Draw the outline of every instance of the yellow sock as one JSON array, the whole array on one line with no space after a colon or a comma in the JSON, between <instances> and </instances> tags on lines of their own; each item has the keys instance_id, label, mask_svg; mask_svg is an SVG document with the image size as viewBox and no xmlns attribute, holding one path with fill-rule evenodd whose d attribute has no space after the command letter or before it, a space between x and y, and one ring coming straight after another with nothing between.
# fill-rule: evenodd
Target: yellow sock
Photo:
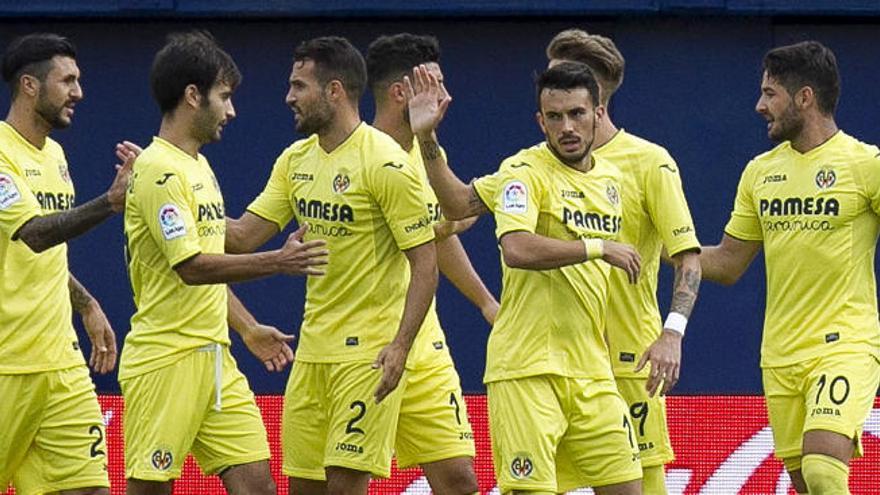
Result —
<instances>
[{"instance_id":1,"label":"yellow sock","mask_svg":"<svg viewBox=\"0 0 880 495\"><path fill-rule=\"evenodd\" d=\"M802 473L810 495L849 495L848 482L849 467L843 462L833 457L820 454L809 454L802 457Z\"/></svg>"},{"instance_id":2,"label":"yellow sock","mask_svg":"<svg viewBox=\"0 0 880 495\"><path fill-rule=\"evenodd\" d=\"M665 472L663 464L662 465L654 466L643 467L642 491L643 495L666 495L667 491L665 483Z\"/></svg>"}]
</instances>

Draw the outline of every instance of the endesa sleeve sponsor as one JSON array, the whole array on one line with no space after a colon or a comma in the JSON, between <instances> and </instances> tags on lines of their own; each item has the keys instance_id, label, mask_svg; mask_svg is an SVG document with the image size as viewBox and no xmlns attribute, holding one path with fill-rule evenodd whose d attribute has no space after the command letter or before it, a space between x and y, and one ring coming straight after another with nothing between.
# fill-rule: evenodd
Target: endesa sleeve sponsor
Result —
<instances>
[{"instance_id":1,"label":"endesa sleeve sponsor","mask_svg":"<svg viewBox=\"0 0 880 495\"><path fill-rule=\"evenodd\" d=\"M763 398L759 396L690 396L668 398L669 424L676 460L667 466L667 487L670 495L795 495L781 462L773 456L773 443ZM865 456L851 463L850 490L853 495L880 494L880 400L877 401L864 427L863 437ZM477 446L475 465L482 494L498 494L491 458L486 401L485 395L465 396ZM100 400L107 428L108 462L113 495L123 495L125 490L122 428L123 400L118 396L102 396ZM272 452L271 470L278 484L278 493L288 493L287 480L280 472L280 437L283 396L258 396L257 401L263 415ZM391 478L371 481L370 494L430 494L428 483L419 469L398 470L395 464ZM182 476L175 484L175 495L208 495L225 493L218 477L204 477L190 457L186 462ZM592 494L590 489L575 492L579 494Z\"/></svg>"}]
</instances>

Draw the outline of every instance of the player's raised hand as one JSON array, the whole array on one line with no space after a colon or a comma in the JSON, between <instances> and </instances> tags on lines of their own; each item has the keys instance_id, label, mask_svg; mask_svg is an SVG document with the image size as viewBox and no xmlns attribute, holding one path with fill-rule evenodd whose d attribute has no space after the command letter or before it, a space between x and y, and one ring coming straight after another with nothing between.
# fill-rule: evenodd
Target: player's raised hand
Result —
<instances>
[{"instance_id":1,"label":"player's raised hand","mask_svg":"<svg viewBox=\"0 0 880 495\"><path fill-rule=\"evenodd\" d=\"M373 369L382 369L382 375L381 380L374 394L377 405L397 387L403 373L408 351L401 346L393 342L381 350L377 358L372 365Z\"/></svg>"},{"instance_id":2,"label":"player's raised hand","mask_svg":"<svg viewBox=\"0 0 880 495\"><path fill-rule=\"evenodd\" d=\"M666 395L677 382L679 378L681 358L681 334L671 330L664 330L654 343L652 343L642 356L635 370L637 372L641 371L649 362L651 366L646 386L649 396L653 397L657 392L661 384L660 395Z\"/></svg>"},{"instance_id":3,"label":"player's raised hand","mask_svg":"<svg viewBox=\"0 0 880 495\"><path fill-rule=\"evenodd\" d=\"M636 284L640 275L641 263L640 254L630 245L609 240L605 240L603 244L603 254L602 259L610 264L623 270L627 273L630 284Z\"/></svg>"},{"instance_id":4,"label":"player's raised hand","mask_svg":"<svg viewBox=\"0 0 880 495\"><path fill-rule=\"evenodd\" d=\"M142 153L143 149L138 145L132 142L128 141L123 141L117 144L115 150L117 158L122 162L124 162L133 154L135 158Z\"/></svg>"},{"instance_id":5,"label":"player's raised hand","mask_svg":"<svg viewBox=\"0 0 880 495\"><path fill-rule=\"evenodd\" d=\"M111 207L114 212L119 212L123 211L125 204L125 199L131 175L134 162L138 155L132 151L127 149L123 152L120 152L120 148L117 144L116 154L123 163L116 165L116 175L110 187L107 192L107 197Z\"/></svg>"},{"instance_id":6,"label":"player's raised hand","mask_svg":"<svg viewBox=\"0 0 880 495\"><path fill-rule=\"evenodd\" d=\"M267 370L271 372L279 372L294 360L294 354L289 345L295 338L295 336L286 334L274 327L262 324L258 324L242 335L243 341L253 355L259 359L265 365Z\"/></svg>"},{"instance_id":7,"label":"player's raised hand","mask_svg":"<svg viewBox=\"0 0 880 495\"><path fill-rule=\"evenodd\" d=\"M437 128L442 120L452 98L444 89L436 77L423 64L414 68L412 77L404 76L404 86L408 104L410 123L411 128L414 134L421 135L429 134Z\"/></svg>"},{"instance_id":8,"label":"player's raised hand","mask_svg":"<svg viewBox=\"0 0 880 495\"><path fill-rule=\"evenodd\" d=\"M109 321L98 303L94 302L81 312L82 321L91 343L91 353L89 359L89 365L96 372L100 374L106 374L114 369L117 356L117 352L115 334Z\"/></svg>"},{"instance_id":9,"label":"player's raised hand","mask_svg":"<svg viewBox=\"0 0 880 495\"><path fill-rule=\"evenodd\" d=\"M279 267L279 272L289 275L306 275L317 276L324 275L323 266L327 264L328 251L321 248L327 243L323 240L315 240L304 242L302 240L305 233L308 229L308 224L304 222L295 232L290 235L284 245L277 251Z\"/></svg>"}]
</instances>

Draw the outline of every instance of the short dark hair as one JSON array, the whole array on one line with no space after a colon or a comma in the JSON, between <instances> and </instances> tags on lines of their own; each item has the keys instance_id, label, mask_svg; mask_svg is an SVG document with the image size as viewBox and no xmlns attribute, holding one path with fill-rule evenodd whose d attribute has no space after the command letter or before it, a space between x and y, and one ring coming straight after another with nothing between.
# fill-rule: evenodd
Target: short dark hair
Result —
<instances>
[{"instance_id":1,"label":"short dark hair","mask_svg":"<svg viewBox=\"0 0 880 495\"><path fill-rule=\"evenodd\" d=\"M811 87L815 93L818 107L823 114L832 115L836 109L840 94L840 78L838 66L835 56L831 49L816 41L805 41L799 43L775 48L767 52L763 60L763 67L769 77L783 86L790 95L794 95L797 91L806 86Z\"/></svg>"},{"instance_id":2,"label":"short dark hair","mask_svg":"<svg viewBox=\"0 0 880 495\"><path fill-rule=\"evenodd\" d=\"M536 79L536 94L539 112L541 108L541 95L544 89L557 90L570 90L582 88L588 90L590 100L594 107L599 105L599 87L595 76L590 68L585 64L577 62L563 62L539 74Z\"/></svg>"},{"instance_id":3,"label":"short dark hair","mask_svg":"<svg viewBox=\"0 0 880 495\"><path fill-rule=\"evenodd\" d=\"M186 86L195 85L203 96L207 96L212 86L219 81L225 83L234 89L241 83L241 73L229 54L222 49L210 33L203 31L192 31L183 33L172 33L168 37L165 45L156 55L151 68L150 81L152 93L163 115L172 112L183 98Z\"/></svg>"},{"instance_id":4,"label":"short dark hair","mask_svg":"<svg viewBox=\"0 0 880 495\"><path fill-rule=\"evenodd\" d=\"M335 36L327 36L304 41L295 49L293 58L295 63L310 60L314 62L315 68L315 75L321 85L325 85L334 80L339 80L342 84L352 102L357 102L365 91L367 77L366 66L363 56L347 39Z\"/></svg>"},{"instance_id":5,"label":"short dark hair","mask_svg":"<svg viewBox=\"0 0 880 495\"><path fill-rule=\"evenodd\" d=\"M29 74L43 81L51 68L50 60L57 55L76 59L76 50L74 45L66 38L53 33L33 33L14 39L7 47L2 59L2 76L5 82L9 85L13 99L18 93L19 79L24 74Z\"/></svg>"},{"instance_id":6,"label":"short dark hair","mask_svg":"<svg viewBox=\"0 0 880 495\"><path fill-rule=\"evenodd\" d=\"M409 33L400 33L393 35L383 35L372 42L368 47L366 59L369 83L372 90L376 92L380 85L402 80L403 76L409 74L416 65L428 63L439 63L440 57L440 46L436 37L429 35L416 35Z\"/></svg>"}]
</instances>

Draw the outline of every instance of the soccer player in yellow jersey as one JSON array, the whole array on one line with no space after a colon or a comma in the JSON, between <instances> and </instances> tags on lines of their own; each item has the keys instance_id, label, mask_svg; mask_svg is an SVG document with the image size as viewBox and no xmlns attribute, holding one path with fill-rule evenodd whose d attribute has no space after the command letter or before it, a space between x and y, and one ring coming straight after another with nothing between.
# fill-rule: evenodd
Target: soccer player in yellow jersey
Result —
<instances>
[{"instance_id":1,"label":"soccer player in yellow jersey","mask_svg":"<svg viewBox=\"0 0 880 495\"><path fill-rule=\"evenodd\" d=\"M361 121L357 105L367 83L365 62L359 52L343 37L323 37L303 42L296 48L286 101L295 113L298 131L307 137L292 144L277 159L266 187L237 222L230 222L226 246L233 251L250 251L265 242L295 218L302 225L308 222L307 238L325 240L331 253L325 277L308 279L304 314L296 360L286 389L283 422L284 473L290 477L290 493L366 494L371 475L388 477L398 417L406 376L404 369L411 346L429 308L438 279L432 222L426 211L425 186L409 157L392 138Z\"/></svg>"},{"instance_id":2,"label":"soccer player in yellow jersey","mask_svg":"<svg viewBox=\"0 0 880 495\"><path fill-rule=\"evenodd\" d=\"M611 271L606 332L616 382L630 409L642 457L645 493L666 494L663 465L674 459L666 423L665 393L678 381L681 356L681 340L687 320L695 303L700 282L699 245L683 193L677 164L665 149L618 128L607 111L598 118L594 154L609 160L621 169L623 186L622 203L624 220L619 239L635 246L643 259L642 275L635 286L629 285L624 272L616 270ZM600 100L605 107L623 80L625 61L611 39L573 29L558 33L546 48L550 67L564 61L585 63L593 70L600 88ZM500 173L480 177L468 186L458 180L448 167L428 168L429 176L443 206L452 219L487 213L497 192ZM674 295L667 320L661 324L656 292L661 246L665 246L675 265Z\"/></svg>"},{"instance_id":3,"label":"soccer player in yellow jersey","mask_svg":"<svg viewBox=\"0 0 880 495\"><path fill-rule=\"evenodd\" d=\"M68 495L109 494L104 429L100 407L72 325L72 309L80 313L93 347L89 361L96 372L107 373L116 365L115 335L100 306L68 270L66 241L81 234L123 209L131 158L119 171L108 192L75 208L75 194L66 158L60 145L49 137L50 131L70 126L76 105L83 97L75 48L69 40L55 34L39 33L16 38L7 48L2 59L2 76L12 92L11 105L5 121L0 122L0 271L3 275L0 285L0 422L4 426L0 441L0 491L5 491L11 480L19 494L28 495L51 492Z\"/></svg>"},{"instance_id":4,"label":"soccer player in yellow jersey","mask_svg":"<svg viewBox=\"0 0 880 495\"><path fill-rule=\"evenodd\" d=\"M492 200L504 270L501 306L488 344L486 372L494 465L502 493L515 492L557 493L591 485L597 494L641 494L641 469L626 404L616 389L604 335L606 301L610 263L624 269L633 283L638 278L640 258L632 247L614 242L621 228L621 173L609 162L591 154L598 118L603 113L596 81L587 65L567 62L549 69L537 78L538 121L547 141L513 155L502 163L497 194ZM414 85L407 79L410 121L426 162L443 161L434 132L450 99L434 76L423 64L414 71Z\"/></svg>"},{"instance_id":5,"label":"soccer player in yellow jersey","mask_svg":"<svg viewBox=\"0 0 880 495\"><path fill-rule=\"evenodd\" d=\"M798 493L814 495L848 494L848 465L851 458L862 455L861 428L872 407L880 379L880 331L873 260L880 227L880 151L876 146L865 144L839 130L833 118L840 92L838 66L833 52L818 42L809 41L770 50L764 57L761 95L755 108L767 121L768 136L780 145L750 161L742 173L731 218L719 245L704 248L701 257L704 277L727 284L736 282L763 246L767 273L767 299L761 357L763 383L777 456L783 460Z\"/></svg>"},{"instance_id":6,"label":"soccer player in yellow jersey","mask_svg":"<svg viewBox=\"0 0 880 495\"><path fill-rule=\"evenodd\" d=\"M136 159L125 205L126 254L136 309L122 353L119 378L126 404L125 419L127 494L171 494L174 479L179 477L187 453L191 451L205 473L219 474L229 494L275 494L275 484L269 472L269 450L262 418L246 380L229 351L227 319L251 347L268 346L283 354L285 337L270 327L243 324L241 304L229 295L225 284L275 274L318 274L324 250L319 249L320 242L300 243L303 229L291 235L281 249L249 255L224 255L225 219L223 196L210 166L199 150L205 144L219 140L223 127L236 115L231 98L241 76L228 54L206 33L173 34L156 56L151 71L151 87L163 116L158 136Z\"/></svg>"},{"instance_id":7,"label":"soccer player in yellow jersey","mask_svg":"<svg viewBox=\"0 0 880 495\"><path fill-rule=\"evenodd\" d=\"M474 443L465 405L462 400L460 381L449 352L436 311L432 306L414 344L410 359L412 364L403 398L397 432L396 453L399 467L421 465L434 494L457 494L474 493L479 489L473 467ZM439 65L440 49L437 38L402 33L391 36L381 36L370 44L366 56L368 75L376 106L375 127L393 137L408 153L413 164L417 165L422 181L428 184L420 151L409 123L403 77L419 64L425 64L443 86L443 76ZM499 304L479 278L455 232L470 226L471 222L452 222L444 219L433 191L427 188L429 214L435 222L438 268L454 285L480 309L491 326Z\"/></svg>"}]
</instances>

